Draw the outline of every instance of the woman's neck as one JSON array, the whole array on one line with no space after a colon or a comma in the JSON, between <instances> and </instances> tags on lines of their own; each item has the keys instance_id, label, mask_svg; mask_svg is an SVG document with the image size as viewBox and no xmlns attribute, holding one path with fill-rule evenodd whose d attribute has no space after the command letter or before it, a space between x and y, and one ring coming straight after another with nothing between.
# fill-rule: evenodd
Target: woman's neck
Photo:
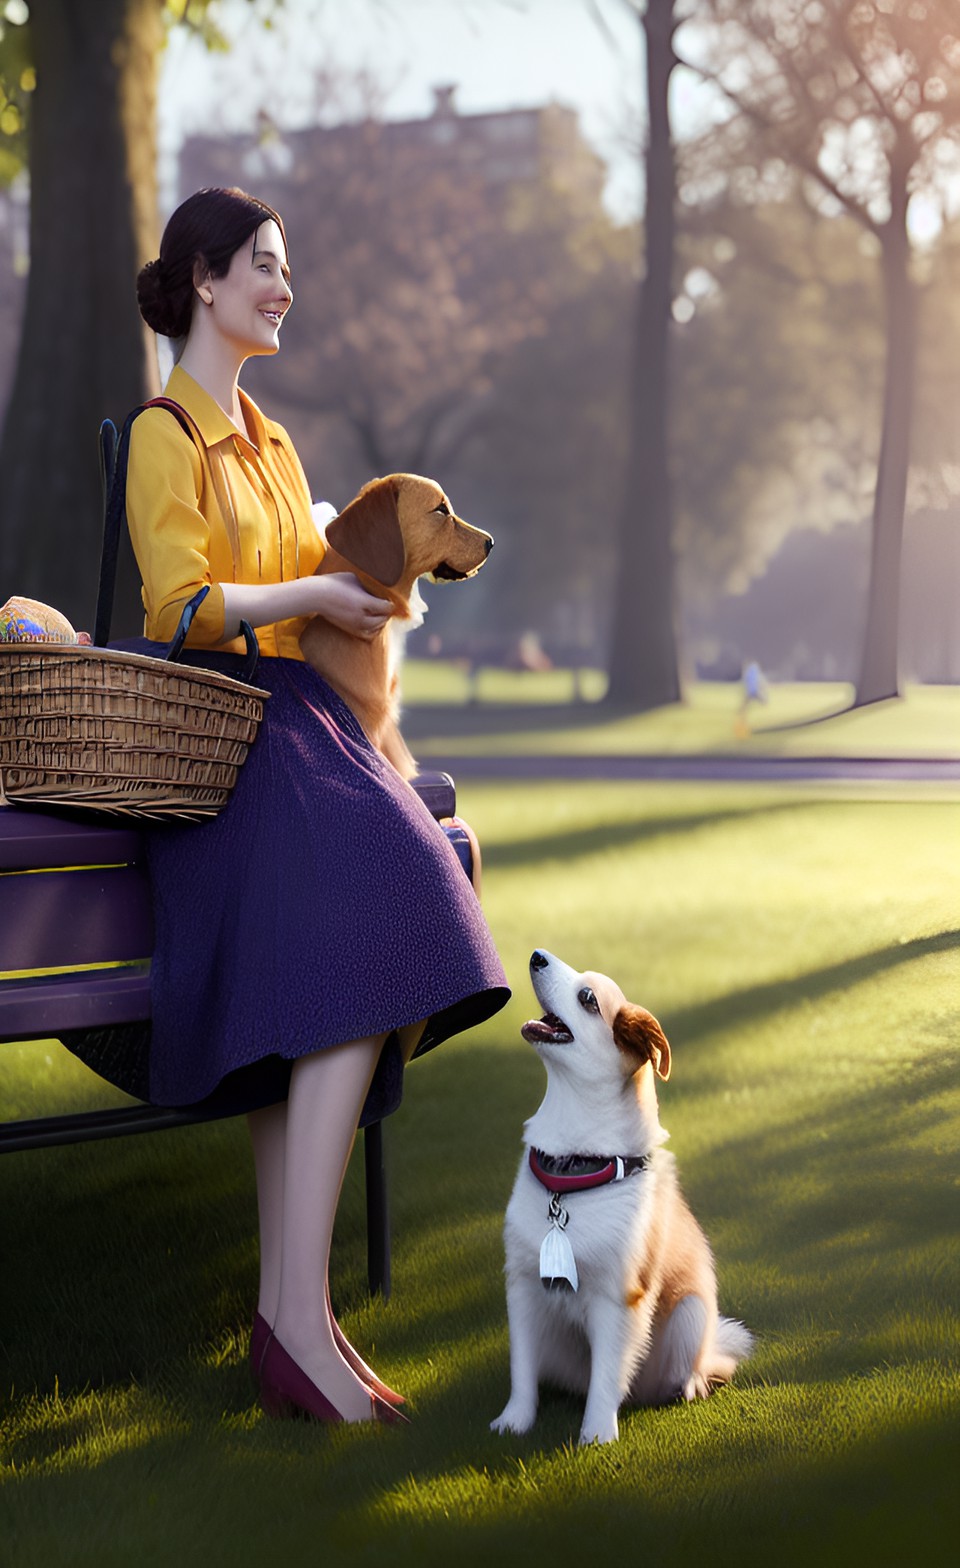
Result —
<instances>
[{"instance_id":1,"label":"woman's neck","mask_svg":"<svg viewBox=\"0 0 960 1568\"><path fill-rule=\"evenodd\" d=\"M239 395L238 378L244 359L237 360L236 356L222 339L209 337L193 328L188 338L178 363L215 401L244 435L248 435Z\"/></svg>"}]
</instances>

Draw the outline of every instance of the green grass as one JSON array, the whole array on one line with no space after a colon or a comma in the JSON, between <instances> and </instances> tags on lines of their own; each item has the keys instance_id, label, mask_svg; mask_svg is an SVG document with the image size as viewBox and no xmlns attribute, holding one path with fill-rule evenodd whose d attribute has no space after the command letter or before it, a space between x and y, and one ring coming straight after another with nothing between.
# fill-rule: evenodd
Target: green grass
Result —
<instances>
[{"instance_id":1,"label":"green grass","mask_svg":"<svg viewBox=\"0 0 960 1568\"><path fill-rule=\"evenodd\" d=\"M418 757L426 760L446 753L700 753L776 756L960 756L960 687L907 685L903 697L849 712L854 690L843 683L772 684L767 703L750 707L750 733L742 734L737 726L742 690L736 683L692 682L682 702L641 714L612 712L599 702L605 683L599 671L585 671L581 678L582 701L575 700L575 673L564 669L532 674L486 669L479 673L472 702L466 669L450 662L409 660L404 664L404 732Z\"/></svg>"},{"instance_id":2,"label":"green grass","mask_svg":"<svg viewBox=\"0 0 960 1568\"><path fill-rule=\"evenodd\" d=\"M959 1130L956 801L914 789L870 793L732 785L463 786L460 804L485 843L485 906L516 992L504 1014L411 1068L404 1105L388 1127L395 1227L394 1292L390 1303L366 1299L360 1163L351 1172L338 1226L333 1291L346 1326L384 1375L410 1395L410 1429L318 1429L265 1421L254 1401L243 1362L256 1277L254 1192L243 1127L235 1122L0 1160L5 1259L0 1282L0 1559L6 1568L75 1564L463 1564L609 1561L853 1567L953 1561L958 1520L955 1477L960 1404L956 1214ZM609 972L659 1016L674 1046L674 1071L660 1102L687 1191L717 1253L722 1309L742 1317L758 1336L757 1350L732 1387L699 1407L624 1413L618 1445L579 1451L580 1401L551 1391L530 1438L497 1438L486 1429L508 1395L508 1357L500 1232L523 1124L542 1094L542 1068L517 1031L534 1006L525 964L534 944ZM6 1104L34 1110L52 1093L86 1104L93 1082L44 1043L20 1049L0 1092Z\"/></svg>"}]
</instances>

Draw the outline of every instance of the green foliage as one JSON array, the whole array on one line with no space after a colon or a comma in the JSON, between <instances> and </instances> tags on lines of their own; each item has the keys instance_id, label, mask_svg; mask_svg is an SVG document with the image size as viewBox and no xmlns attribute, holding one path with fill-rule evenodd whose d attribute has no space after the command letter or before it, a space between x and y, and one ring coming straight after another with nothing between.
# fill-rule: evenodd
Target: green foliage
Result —
<instances>
[{"instance_id":1,"label":"green foliage","mask_svg":"<svg viewBox=\"0 0 960 1568\"><path fill-rule=\"evenodd\" d=\"M0 12L0 187L7 186L25 169L28 159L27 133L31 95L36 85L27 0L8 0ZM218 0L156 0L162 6L166 27L184 26L199 35L210 50L225 50L229 45L217 19ZM259 3L268 18L283 0L249 0L250 4Z\"/></svg>"},{"instance_id":2,"label":"green foliage","mask_svg":"<svg viewBox=\"0 0 960 1568\"><path fill-rule=\"evenodd\" d=\"M0 187L9 185L25 165L27 154L27 121L30 95L35 86L27 6L20 0L10 0L0 13Z\"/></svg>"},{"instance_id":3,"label":"green foliage","mask_svg":"<svg viewBox=\"0 0 960 1568\"><path fill-rule=\"evenodd\" d=\"M0 1161L7 1269L4 1300L5 1402L0 1413L0 1531L7 1568L94 1561L106 1567L319 1560L336 1568L414 1561L427 1567L547 1558L562 1563L641 1556L670 1568L703 1560L727 1568L951 1561L958 1521L954 1470L960 1411L954 1173L960 1128L957 1031L954 802L749 787L540 785L462 788L462 806L486 846L486 910L517 992L505 1014L412 1067L403 1108L388 1129L395 1228L394 1295L388 1304L366 1298L359 1160L341 1206L332 1289L346 1327L382 1372L409 1395L414 1425L399 1432L270 1424L258 1413L243 1360L255 1286L255 1201L243 1127L235 1122ZM759 1340L732 1388L700 1406L625 1413L617 1446L577 1450L580 1401L549 1391L532 1437L499 1439L486 1429L507 1395L508 1357L500 1233L524 1121L542 1094L543 1070L517 1031L533 1005L525 969L530 948L543 944L570 960L606 968L661 1017L676 1053L660 1103L689 1197L717 1252L722 1309L743 1316ZM23 1108L42 1095L85 1100L80 1073L41 1043L4 1076Z\"/></svg>"},{"instance_id":4,"label":"green foliage","mask_svg":"<svg viewBox=\"0 0 960 1568\"><path fill-rule=\"evenodd\" d=\"M199 36L207 48L218 53L229 49L229 41L218 21L218 0L164 0L164 18L167 29L182 25ZM275 0L275 4L282 4L284 0Z\"/></svg>"}]
</instances>

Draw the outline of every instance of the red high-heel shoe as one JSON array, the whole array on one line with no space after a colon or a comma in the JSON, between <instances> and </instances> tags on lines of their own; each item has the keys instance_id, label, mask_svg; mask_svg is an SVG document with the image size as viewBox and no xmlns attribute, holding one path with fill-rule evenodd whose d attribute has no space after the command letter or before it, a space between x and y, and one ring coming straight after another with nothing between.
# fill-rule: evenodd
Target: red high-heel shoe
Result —
<instances>
[{"instance_id":1,"label":"red high-heel shoe","mask_svg":"<svg viewBox=\"0 0 960 1568\"><path fill-rule=\"evenodd\" d=\"M389 1405L397 1406L405 1403L405 1397L393 1390L374 1374L342 1332L327 1302L334 1339L338 1349L346 1362L375 1395ZM263 1358L273 1331L266 1319L258 1311L254 1318L250 1337L249 1360L250 1370L255 1386L259 1387Z\"/></svg>"},{"instance_id":2,"label":"red high-heel shoe","mask_svg":"<svg viewBox=\"0 0 960 1568\"><path fill-rule=\"evenodd\" d=\"M268 1416L277 1418L304 1415L326 1423L341 1423L344 1418L283 1347L273 1334L268 1341L260 1368L260 1394L262 1407ZM409 1424L406 1418L370 1390L371 1419L388 1424Z\"/></svg>"}]
</instances>

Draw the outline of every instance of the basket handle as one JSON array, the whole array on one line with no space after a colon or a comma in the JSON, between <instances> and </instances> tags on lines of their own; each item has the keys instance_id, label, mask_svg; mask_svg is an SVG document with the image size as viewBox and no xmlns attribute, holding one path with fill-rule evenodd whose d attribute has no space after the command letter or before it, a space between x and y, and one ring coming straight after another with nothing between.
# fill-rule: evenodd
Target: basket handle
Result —
<instances>
[{"instance_id":1,"label":"basket handle","mask_svg":"<svg viewBox=\"0 0 960 1568\"><path fill-rule=\"evenodd\" d=\"M168 662L177 661L183 649L186 637L197 611L210 591L209 585L204 585L186 604L181 615L175 634L167 650L165 657ZM259 660L259 645L254 629L248 621L241 619L240 626L246 645L246 661L238 679L247 684L252 684Z\"/></svg>"}]
</instances>

